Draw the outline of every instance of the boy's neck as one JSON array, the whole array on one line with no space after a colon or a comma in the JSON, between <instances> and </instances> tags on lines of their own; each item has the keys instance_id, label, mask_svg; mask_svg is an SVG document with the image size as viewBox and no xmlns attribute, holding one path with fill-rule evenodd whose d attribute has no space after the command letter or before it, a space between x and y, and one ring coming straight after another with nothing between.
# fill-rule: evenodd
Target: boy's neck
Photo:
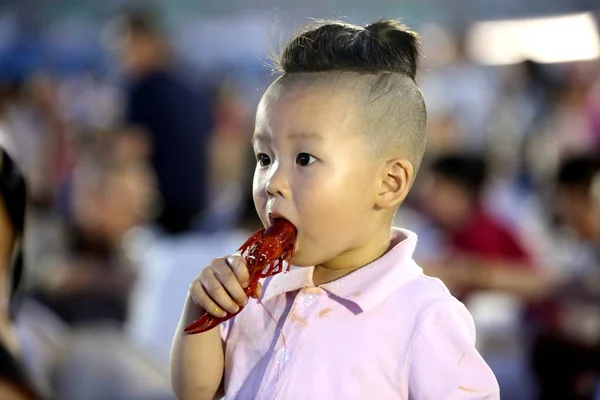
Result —
<instances>
[{"instance_id":1,"label":"boy's neck","mask_svg":"<svg viewBox=\"0 0 600 400\"><path fill-rule=\"evenodd\" d=\"M389 229L380 231L375 235L370 236L371 240L358 248L348 250L328 262L315 266L313 273L313 284L317 286L331 282L349 274L354 271L376 260L386 253L389 249L391 240L391 224Z\"/></svg>"}]
</instances>

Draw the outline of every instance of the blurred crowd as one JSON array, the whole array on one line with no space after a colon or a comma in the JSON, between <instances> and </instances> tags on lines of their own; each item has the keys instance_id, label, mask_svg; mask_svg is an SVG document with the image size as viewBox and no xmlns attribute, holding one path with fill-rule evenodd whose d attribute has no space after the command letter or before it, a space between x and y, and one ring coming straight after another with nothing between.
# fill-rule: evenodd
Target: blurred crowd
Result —
<instances>
[{"instance_id":1,"label":"blurred crowd","mask_svg":"<svg viewBox=\"0 0 600 400\"><path fill-rule=\"evenodd\" d=\"M0 133L5 136L30 185L30 205L25 242L27 273L16 325L25 364L42 391L57 399L172 399L167 372L170 344L190 282L211 259L233 252L260 224L255 215L250 191L254 162L250 143L255 105L232 78L186 65L169 43L159 24L144 13L132 13L111 24L109 49L118 61L123 80L115 81L91 69L65 76L46 71L0 82ZM397 225L414 230L420 236L416 259L428 274L441 278L472 313L478 327L478 347L499 378L503 399L593 399L600 394L600 60L544 66L531 61L495 67L478 65L469 59L459 36L445 31L445 41L427 40L431 28L422 30L425 57L420 78L429 113L428 153L413 189L397 217ZM264 82L272 78L265 67Z\"/></svg>"}]
</instances>

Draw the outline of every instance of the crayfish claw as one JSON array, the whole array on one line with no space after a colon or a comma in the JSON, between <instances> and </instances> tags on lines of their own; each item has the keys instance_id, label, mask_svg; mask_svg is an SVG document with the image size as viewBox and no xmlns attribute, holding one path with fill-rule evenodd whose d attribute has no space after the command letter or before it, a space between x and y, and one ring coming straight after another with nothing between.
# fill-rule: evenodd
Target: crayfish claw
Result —
<instances>
[{"instance_id":1,"label":"crayfish claw","mask_svg":"<svg viewBox=\"0 0 600 400\"><path fill-rule=\"evenodd\" d=\"M221 318L213 316L207 313L206 312L203 316L186 327L184 329L185 332L189 334L193 334L205 332L214 328L218 326L222 322L232 317L228 315L225 317Z\"/></svg>"},{"instance_id":2,"label":"crayfish claw","mask_svg":"<svg viewBox=\"0 0 600 400\"><path fill-rule=\"evenodd\" d=\"M189 334L201 333L208 330L213 328L214 326L218 325L218 321L215 325L215 317L207 313L201 317L186 327L185 327L184 331Z\"/></svg>"},{"instance_id":3,"label":"crayfish claw","mask_svg":"<svg viewBox=\"0 0 600 400\"><path fill-rule=\"evenodd\" d=\"M204 312L201 317L183 329L187 334L193 334L205 332L212 329L216 327L220 324L232 318L240 312L245 307L240 307L239 311L235 313L227 313L227 315L223 317L217 317L210 314L205 311ZM251 290L255 291L255 287Z\"/></svg>"}]
</instances>

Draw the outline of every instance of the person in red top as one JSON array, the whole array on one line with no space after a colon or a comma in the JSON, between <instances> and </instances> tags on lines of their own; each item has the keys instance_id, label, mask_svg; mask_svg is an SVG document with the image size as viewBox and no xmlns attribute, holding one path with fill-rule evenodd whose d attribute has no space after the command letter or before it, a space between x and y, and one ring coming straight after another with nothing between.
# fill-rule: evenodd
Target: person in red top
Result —
<instances>
[{"instance_id":1,"label":"person in red top","mask_svg":"<svg viewBox=\"0 0 600 400\"><path fill-rule=\"evenodd\" d=\"M438 277L444 281L459 299L464 301L469 294L476 290L503 290L520 294L534 294L539 285L539 277L533 266L530 255L517 236L506 223L483 208L481 197L487 181L487 164L481 156L469 154L447 154L439 157L430 164L427 175L420 192L420 207L440 228L446 248L441 258L424 263L424 269L430 275Z\"/></svg>"}]
</instances>

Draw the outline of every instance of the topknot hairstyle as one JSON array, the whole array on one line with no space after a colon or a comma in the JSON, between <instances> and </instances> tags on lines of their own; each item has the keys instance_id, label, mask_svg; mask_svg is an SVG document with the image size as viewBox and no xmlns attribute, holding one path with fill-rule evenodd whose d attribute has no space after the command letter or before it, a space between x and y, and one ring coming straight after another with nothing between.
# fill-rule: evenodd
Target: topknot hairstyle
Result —
<instances>
[{"instance_id":1,"label":"topknot hairstyle","mask_svg":"<svg viewBox=\"0 0 600 400\"><path fill-rule=\"evenodd\" d=\"M400 152L407 155L415 171L419 168L425 150L426 138L426 108L422 94L416 83L419 60L419 35L395 20L379 20L365 27L358 26L336 21L324 21L297 34L283 49L279 57L275 58L275 71L280 73L283 79L295 76L311 76L322 75L329 79L324 73L350 73L367 85L360 86L358 93L366 95L360 107L362 128L369 136L375 148L379 153Z\"/></svg>"},{"instance_id":2,"label":"topknot hairstyle","mask_svg":"<svg viewBox=\"0 0 600 400\"><path fill-rule=\"evenodd\" d=\"M307 31L295 37L285 48L277 64L279 71L286 74L313 72L346 71L367 74L398 73L409 77L414 81L417 73L419 56L419 39L417 34L398 22L391 20L381 20L369 25L364 28L339 22L328 22L316 28Z\"/></svg>"}]
</instances>

